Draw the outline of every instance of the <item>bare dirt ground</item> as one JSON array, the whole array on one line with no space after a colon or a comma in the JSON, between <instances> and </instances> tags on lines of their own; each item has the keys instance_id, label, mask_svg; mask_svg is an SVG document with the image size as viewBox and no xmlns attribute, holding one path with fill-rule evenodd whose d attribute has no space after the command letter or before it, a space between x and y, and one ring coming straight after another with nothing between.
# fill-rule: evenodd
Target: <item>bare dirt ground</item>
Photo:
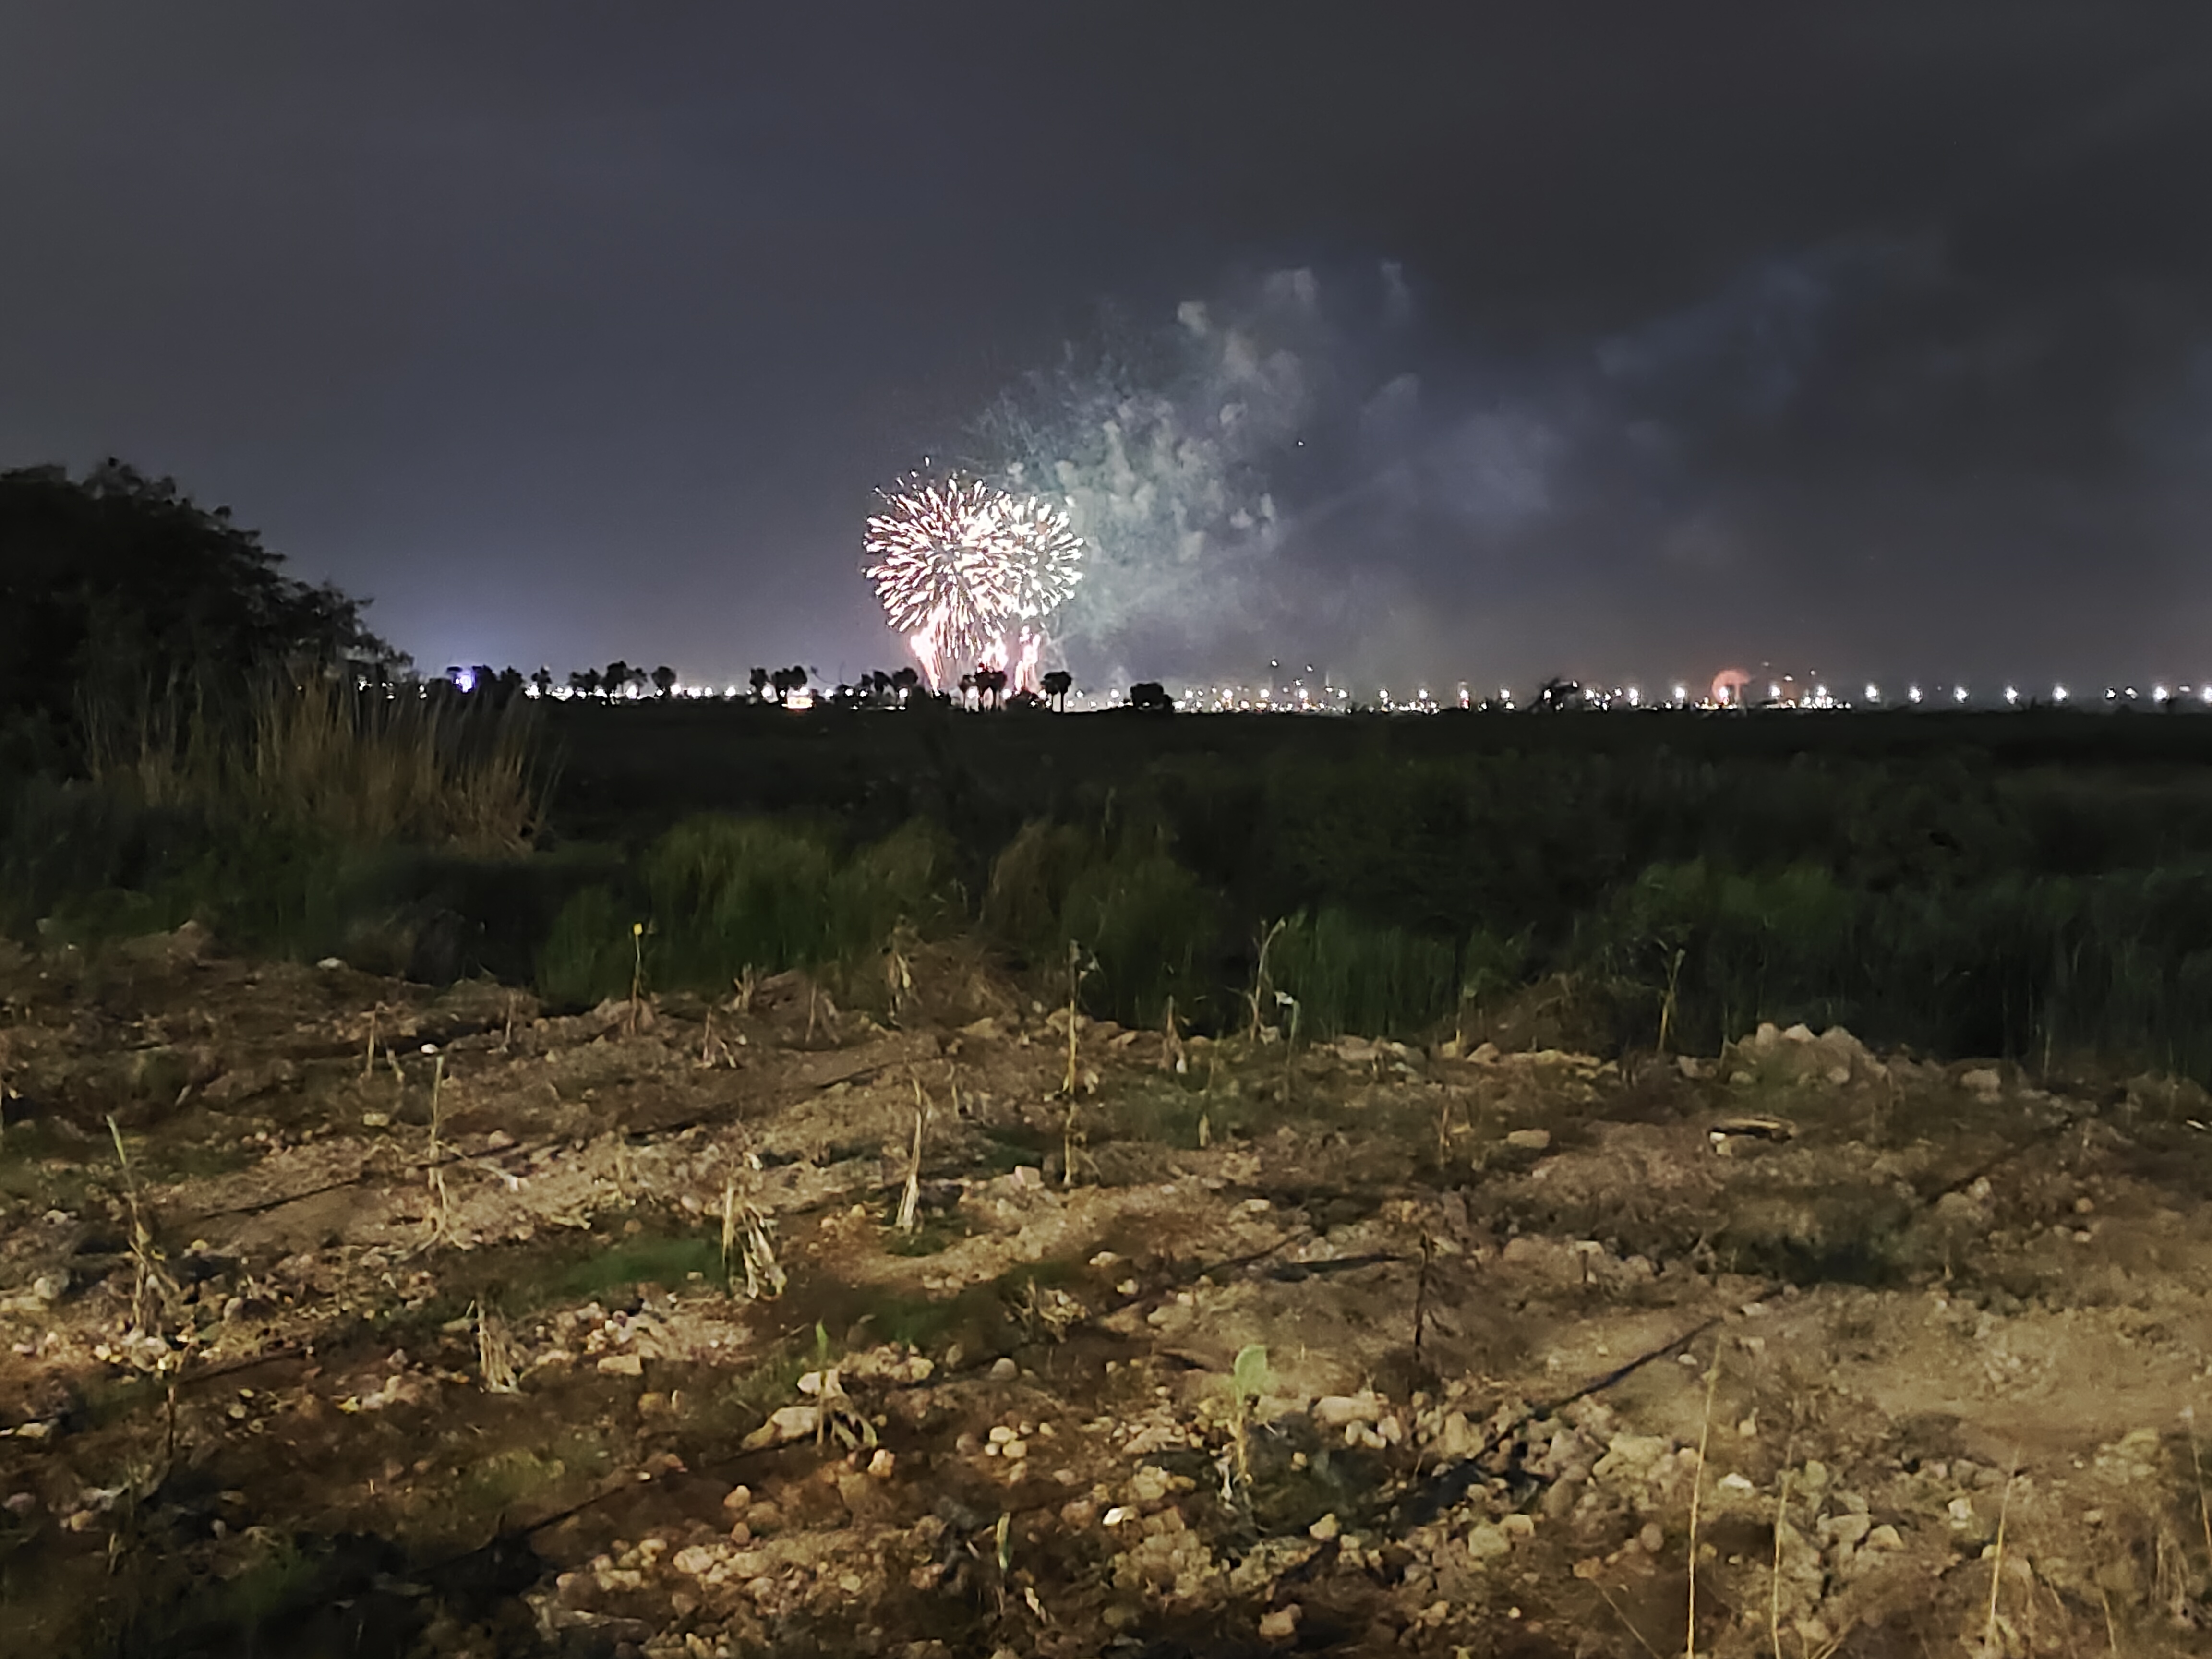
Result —
<instances>
[{"instance_id":1,"label":"bare dirt ground","mask_svg":"<svg viewBox=\"0 0 2212 1659\"><path fill-rule=\"evenodd\" d=\"M842 1012L795 976L714 1005L672 1000L545 1019L525 994L216 959L190 931L90 958L63 951L1 963L0 1653L260 1654L1659 1655L1729 1655L2177 1654L2212 1650L2212 1526L2191 1409L2211 1403L2212 1104L2188 1085L2036 1085L2008 1067L1873 1056L1844 1033L1762 1032L1705 1061L1166 1037L1066 1021L957 954L924 954L892 1024Z\"/></svg>"}]
</instances>

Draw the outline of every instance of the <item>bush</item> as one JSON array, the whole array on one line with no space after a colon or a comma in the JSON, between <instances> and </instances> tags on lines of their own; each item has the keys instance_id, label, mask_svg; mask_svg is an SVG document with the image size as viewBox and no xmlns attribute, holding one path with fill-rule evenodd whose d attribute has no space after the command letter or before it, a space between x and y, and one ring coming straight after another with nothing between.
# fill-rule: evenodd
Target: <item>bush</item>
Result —
<instances>
[{"instance_id":1,"label":"bush","mask_svg":"<svg viewBox=\"0 0 2212 1659\"><path fill-rule=\"evenodd\" d=\"M1218 983L1221 922L1218 901L1194 875L1162 851L1127 850L1084 869L1070 884L1058 927L1062 939L1087 951L1096 963L1094 976L1085 987L1085 1001L1092 1012L1136 1026L1160 1023L1170 996L1183 1016L1204 1018Z\"/></svg>"},{"instance_id":2,"label":"bush","mask_svg":"<svg viewBox=\"0 0 2212 1659\"><path fill-rule=\"evenodd\" d=\"M1452 1013L1459 995L1452 945L1395 927L1371 926L1339 908L1293 917L1275 938L1267 955L1268 976L1275 987L1297 1000L1298 1030L1319 1039L1351 1033L1369 1036L1419 1037ZM1262 1018L1273 1018L1273 1010L1262 1009Z\"/></svg>"},{"instance_id":3,"label":"bush","mask_svg":"<svg viewBox=\"0 0 2212 1659\"><path fill-rule=\"evenodd\" d=\"M538 956L536 981L541 995L550 1004L589 1006L629 991L634 968L633 918L610 887L594 884L574 894L559 912Z\"/></svg>"}]
</instances>

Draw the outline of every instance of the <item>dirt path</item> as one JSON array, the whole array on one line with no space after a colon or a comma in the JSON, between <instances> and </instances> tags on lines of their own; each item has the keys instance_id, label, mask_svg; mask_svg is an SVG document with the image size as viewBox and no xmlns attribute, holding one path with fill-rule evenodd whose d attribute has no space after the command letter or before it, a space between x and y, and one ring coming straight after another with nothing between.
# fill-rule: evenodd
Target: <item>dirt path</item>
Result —
<instances>
[{"instance_id":1,"label":"dirt path","mask_svg":"<svg viewBox=\"0 0 2212 1659\"><path fill-rule=\"evenodd\" d=\"M2189 1412L2211 1401L2210 1106L2187 1086L2044 1090L2002 1068L1875 1058L1842 1034L1763 1032L1715 1060L1612 1065L1578 1056L1190 1042L1081 1024L1071 1066L1066 1024L954 955L927 959L895 1030L837 1012L800 979L770 981L744 1007L670 1003L548 1020L522 994L216 960L187 933L88 962L69 953L0 963L6 1120L0 1175L0 1654L1679 1654L1693 1605L1701 1654L2200 1653L2212 1639L2212 1528Z\"/></svg>"}]
</instances>

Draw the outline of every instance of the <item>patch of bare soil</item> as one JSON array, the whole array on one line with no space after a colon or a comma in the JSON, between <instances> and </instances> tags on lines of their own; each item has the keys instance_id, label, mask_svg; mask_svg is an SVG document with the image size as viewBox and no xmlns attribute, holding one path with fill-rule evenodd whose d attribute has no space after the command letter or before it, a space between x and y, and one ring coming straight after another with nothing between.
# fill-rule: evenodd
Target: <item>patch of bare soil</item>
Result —
<instances>
[{"instance_id":1,"label":"patch of bare soil","mask_svg":"<svg viewBox=\"0 0 2212 1659\"><path fill-rule=\"evenodd\" d=\"M894 1026L849 1014L788 975L714 1006L672 1000L545 1018L524 994L215 959L187 933L89 961L67 951L3 964L5 1130L0 1139L0 1651L9 1654L1133 1655L2187 1654L2212 1644L2212 1521L2191 1412L2209 1401L2212 1106L2188 1085L2041 1087L2006 1067L1875 1057L1844 1034L1765 1030L1716 1059L1605 1063L1577 1054L1186 1040L1067 1021L954 956L925 957Z\"/></svg>"}]
</instances>

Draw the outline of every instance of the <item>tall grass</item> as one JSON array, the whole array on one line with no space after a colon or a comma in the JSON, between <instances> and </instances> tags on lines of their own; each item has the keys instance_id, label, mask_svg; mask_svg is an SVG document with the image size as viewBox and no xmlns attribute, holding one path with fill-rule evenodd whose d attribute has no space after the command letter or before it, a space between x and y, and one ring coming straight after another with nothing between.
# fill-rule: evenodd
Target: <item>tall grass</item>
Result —
<instances>
[{"instance_id":1,"label":"tall grass","mask_svg":"<svg viewBox=\"0 0 2212 1659\"><path fill-rule=\"evenodd\" d=\"M882 947L902 922L926 930L957 908L948 891L952 849L940 831L918 822L848 855L821 831L769 820L708 816L686 820L656 841L636 862L638 880L628 892L603 883L577 891L555 920L538 963L538 988L550 998L565 1003L592 1002L626 989L633 967L631 926L647 922L648 977L659 988L723 991L744 971L854 969Z\"/></svg>"},{"instance_id":2,"label":"tall grass","mask_svg":"<svg viewBox=\"0 0 2212 1659\"><path fill-rule=\"evenodd\" d=\"M528 845L543 817L545 783L530 709L518 699L501 708L446 694L441 688L356 690L319 677L301 683L264 681L236 708L149 698L132 711L100 710L88 718L90 771L95 782L125 791L148 807L199 809L263 823L307 830L355 845L404 842L489 854L517 852Z\"/></svg>"},{"instance_id":3,"label":"tall grass","mask_svg":"<svg viewBox=\"0 0 2212 1659\"><path fill-rule=\"evenodd\" d=\"M1419 1037L1452 1013L1459 995L1453 945L1395 927L1369 925L1342 908L1328 907L1290 919L1268 952L1268 974L1277 988L1297 1000L1300 1030L1323 1039L1349 1033L1371 1036Z\"/></svg>"},{"instance_id":4,"label":"tall grass","mask_svg":"<svg viewBox=\"0 0 2212 1659\"><path fill-rule=\"evenodd\" d=\"M994 861L980 910L985 931L1031 963L1059 969L1072 945L1091 961L1081 993L1091 1012L1147 1025L1159 1020L1170 997L1185 1017L1200 1016L1220 992L1224 908L1220 896L1169 854L1157 834L1139 830L1113 838L1072 826L1032 822L1023 829Z\"/></svg>"}]
</instances>

